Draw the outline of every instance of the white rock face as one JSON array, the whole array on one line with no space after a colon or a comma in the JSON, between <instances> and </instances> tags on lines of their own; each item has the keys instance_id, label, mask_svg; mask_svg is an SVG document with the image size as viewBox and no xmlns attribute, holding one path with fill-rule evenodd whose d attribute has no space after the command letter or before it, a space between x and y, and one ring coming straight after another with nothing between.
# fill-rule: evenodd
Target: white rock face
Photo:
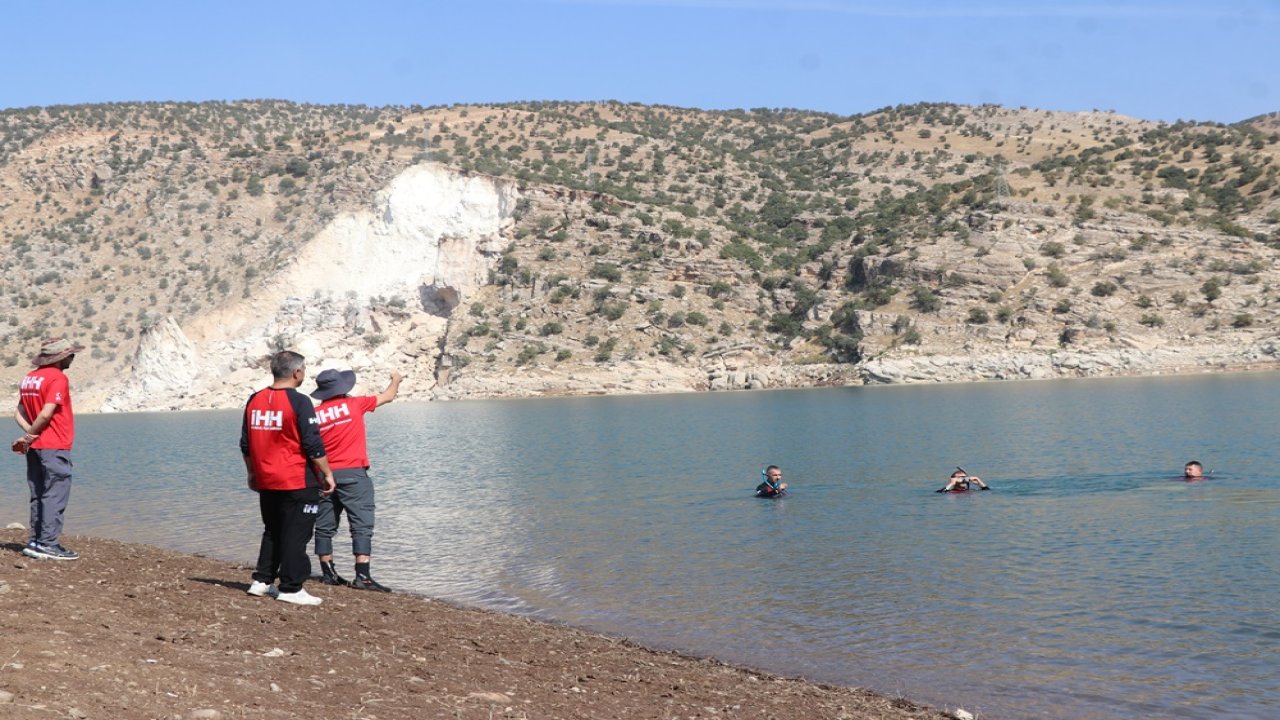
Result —
<instances>
[{"instance_id":1,"label":"white rock face","mask_svg":"<svg viewBox=\"0 0 1280 720\"><path fill-rule=\"evenodd\" d=\"M368 385L360 384L356 391L380 389L388 370L405 372L420 394L430 389L439 338L447 326L447 314L485 281L505 243L501 234L510 224L519 193L512 182L487 177L463 175L442 166L424 165L408 169L379 193L372 210L338 216L298 253L297 260L277 276L264 278L261 287L246 300L209 313L180 328L169 319L143 337L131 373L109 394L102 411L148 410L179 406L186 408L234 407L270 380L265 360L275 346L295 349L307 358L311 376L328 367L353 368Z\"/></svg>"},{"instance_id":2,"label":"white rock face","mask_svg":"<svg viewBox=\"0 0 1280 720\"><path fill-rule=\"evenodd\" d=\"M486 279L491 257L502 249L500 232L510 220L516 199L514 186L488 178L463 176L437 166L417 166L402 173L379 196L376 213L348 215L336 219L300 254L296 268L280 280L292 296L306 297L318 292L345 296L352 292L363 302L375 295L413 296L425 287L450 288L460 296L475 289Z\"/></svg>"},{"instance_id":3,"label":"white rock face","mask_svg":"<svg viewBox=\"0 0 1280 720\"><path fill-rule=\"evenodd\" d=\"M145 407L149 398L181 398L191 391L197 376L197 350L172 318L166 319L142 331L132 367L130 380L108 397L101 409L106 412Z\"/></svg>"}]
</instances>

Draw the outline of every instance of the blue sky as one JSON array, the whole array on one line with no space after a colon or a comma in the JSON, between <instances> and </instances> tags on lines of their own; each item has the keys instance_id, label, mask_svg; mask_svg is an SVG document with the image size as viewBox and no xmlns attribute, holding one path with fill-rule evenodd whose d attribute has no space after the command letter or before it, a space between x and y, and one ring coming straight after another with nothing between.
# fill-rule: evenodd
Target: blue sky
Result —
<instances>
[{"instance_id":1,"label":"blue sky","mask_svg":"<svg viewBox=\"0 0 1280 720\"><path fill-rule=\"evenodd\" d=\"M1231 122L1280 109L1280 0L1083 0L957 0L476 0L451 2L290 0L142 1L67 0L5 4L0 107L119 101L278 98L311 103L439 104L528 100L612 100L706 108L790 107L852 115L891 104L937 101L1073 110L1103 109L1152 120L1186 119Z\"/></svg>"}]
</instances>

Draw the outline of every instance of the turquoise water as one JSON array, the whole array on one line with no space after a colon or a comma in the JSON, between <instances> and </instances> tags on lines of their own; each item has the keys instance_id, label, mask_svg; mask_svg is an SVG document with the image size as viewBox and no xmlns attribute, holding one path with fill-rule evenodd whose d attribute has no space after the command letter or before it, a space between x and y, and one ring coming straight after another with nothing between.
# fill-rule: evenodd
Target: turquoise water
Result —
<instances>
[{"instance_id":1,"label":"turquoise water","mask_svg":"<svg viewBox=\"0 0 1280 720\"><path fill-rule=\"evenodd\" d=\"M1280 455L1273 437L1280 406L1280 375L1265 373L1198 377L390 405L370 418L370 447L379 500L374 576L395 587L465 603L563 621L640 641L815 680L861 686L998 718L1280 717L1280 560ZM260 529L237 449L240 416L235 411L82 417L68 533L110 536L250 563ZM0 489L1 522L25 521L25 489L16 459ZM750 498L762 466L780 463L793 492L778 502ZM982 476L994 490L964 495L934 495L956 464ZM1203 461L1212 479L1190 484L1174 479L1191 457Z\"/></svg>"}]
</instances>

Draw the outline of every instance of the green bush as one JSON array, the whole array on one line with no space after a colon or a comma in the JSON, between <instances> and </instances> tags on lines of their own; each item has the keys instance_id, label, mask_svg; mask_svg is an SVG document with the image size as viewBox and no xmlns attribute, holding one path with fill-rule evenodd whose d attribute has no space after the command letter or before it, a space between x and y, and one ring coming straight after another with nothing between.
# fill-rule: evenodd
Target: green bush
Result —
<instances>
[{"instance_id":1,"label":"green bush","mask_svg":"<svg viewBox=\"0 0 1280 720\"><path fill-rule=\"evenodd\" d=\"M1046 277L1049 283L1052 287L1059 288L1067 287L1070 282L1068 275L1055 263L1049 266L1046 273Z\"/></svg>"},{"instance_id":2,"label":"green bush","mask_svg":"<svg viewBox=\"0 0 1280 720\"><path fill-rule=\"evenodd\" d=\"M912 291L911 305L921 312L935 312L939 310L941 306L941 300L938 294L929 288L922 286L916 286Z\"/></svg>"},{"instance_id":3,"label":"green bush","mask_svg":"<svg viewBox=\"0 0 1280 720\"><path fill-rule=\"evenodd\" d=\"M1105 281L1098 281L1091 289L1091 294L1098 297L1107 297L1112 295L1119 289L1115 282Z\"/></svg>"},{"instance_id":4,"label":"green bush","mask_svg":"<svg viewBox=\"0 0 1280 720\"><path fill-rule=\"evenodd\" d=\"M1044 243L1038 250L1043 255L1057 259L1064 257L1066 254L1066 248L1062 243L1054 241Z\"/></svg>"},{"instance_id":5,"label":"green bush","mask_svg":"<svg viewBox=\"0 0 1280 720\"><path fill-rule=\"evenodd\" d=\"M622 278L622 272L616 264L610 263L595 263L589 273L590 277L604 279L610 282L619 282Z\"/></svg>"},{"instance_id":6,"label":"green bush","mask_svg":"<svg viewBox=\"0 0 1280 720\"><path fill-rule=\"evenodd\" d=\"M607 362L612 358L612 353L616 347L617 343L617 338L610 337L599 345L597 352L594 357L595 362Z\"/></svg>"},{"instance_id":7,"label":"green bush","mask_svg":"<svg viewBox=\"0 0 1280 720\"><path fill-rule=\"evenodd\" d=\"M1222 289L1223 283L1219 278L1213 277L1201 285L1201 292L1208 302L1212 302L1220 298L1222 294Z\"/></svg>"}]
</instances>

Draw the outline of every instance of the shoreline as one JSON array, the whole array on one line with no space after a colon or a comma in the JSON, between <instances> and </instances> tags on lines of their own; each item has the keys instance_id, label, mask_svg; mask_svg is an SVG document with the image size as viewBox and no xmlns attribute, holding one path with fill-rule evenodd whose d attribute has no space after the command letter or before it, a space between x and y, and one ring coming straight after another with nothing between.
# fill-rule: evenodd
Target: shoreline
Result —
<instances>
[{"instance_id":1,"label":"shoreline","mask_svg":"<svg viewBox=\"0 0 1280 720\"><path fill-rule=\"evenodd\" d=\"M125 718L255 718L287 707L287 716L379 720L422 718L661 718L684 717L939 720L954 715L913 702L860 689L818 684L675 652L653 650L624 639L530 618L453 605L436 599L404 593L382 594L308 583L308 590L325 601L320 607L301 608L245 594L251 569L230 562L100 538L68 535L67 543L83 555L73 563L30 559L20 555L25 530L0 530L0 582L0 630L8 648L0 659L0 713L11 719L70 717L82 720Z\"/></svg>"},{"instance_id":2,"label":"shoreline","mask_svg":"<svg viewBox=\"0 0 1280 720\"><path fill-rule=\"evenodd\" d=\"M402 392L399 403L454 403L488 401L534 401L543 399L649 397L729 394L855 388L875 389L886 388L950 387L973 384L1036 384L1056 382L1194 378L1208 376L1237 375L1253 375L1270 372L1280 372L1280 364L1269 362L1218 367L1196 366L1150 372L1099 374L1072 376L1005 378L974 377L963 379L945 378L899 382L865 382L841 384L791 384L756 388L708 389L664 389L646 392L642 391L605 392L586 387L580 391L564 388L529 394L473 394L460 397L432 396ZM242 403L232 406L179 408L175 407L123 410L77 410L77 415L111 416L171 412L221 412L244 409Z\"/></svg>"}]
</instances>

